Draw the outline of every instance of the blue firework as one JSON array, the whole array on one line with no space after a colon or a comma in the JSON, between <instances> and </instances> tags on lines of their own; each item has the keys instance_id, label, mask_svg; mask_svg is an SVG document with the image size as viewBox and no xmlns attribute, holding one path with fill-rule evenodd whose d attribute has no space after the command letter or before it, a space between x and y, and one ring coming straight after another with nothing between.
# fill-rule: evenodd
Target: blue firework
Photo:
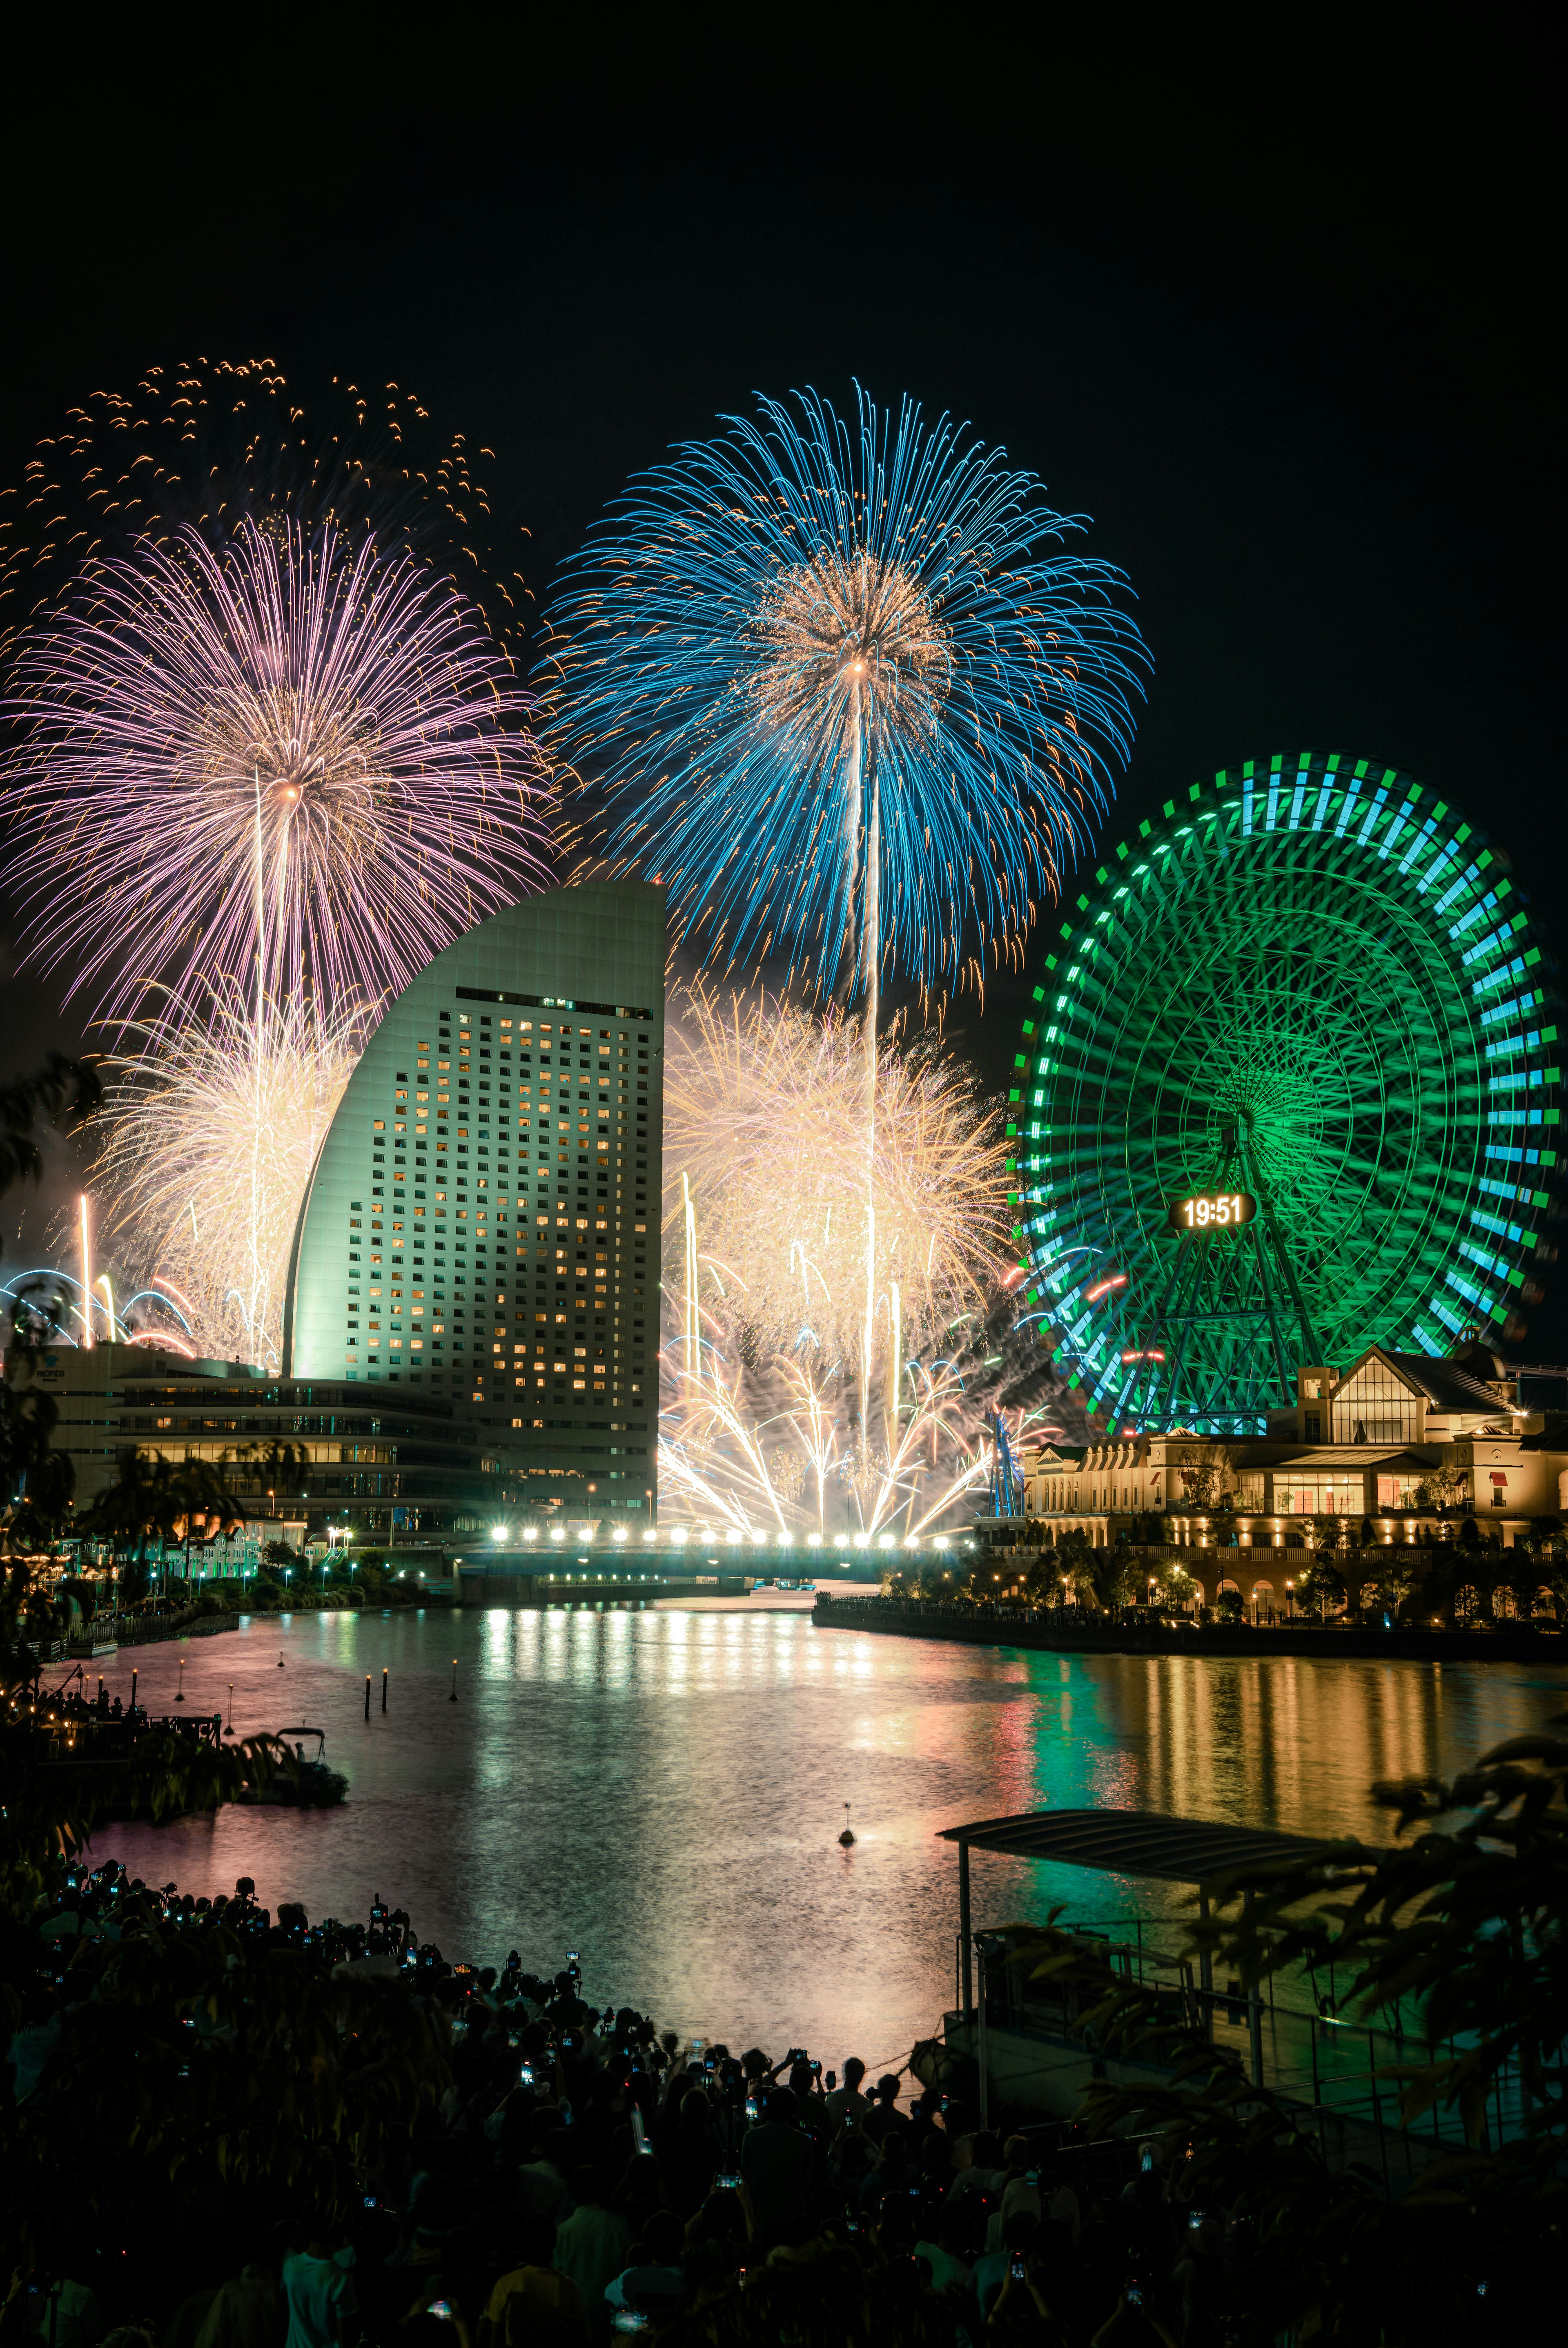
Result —
<instances>
[{"instance_id":1,"label":"blue firework","mask_svg":"<svg viewBox=\"0 0 1568 2348\"><path fill-rule=\"evenodd\" d=\"M733 964L779 953L817 984L866 983L895 969L928 985L955 983L976 949L1016 942L1091 834L1130 750L1147 649L1123 603L1124 574L1069 545L1086 525L1045 503L1042 484L944 417L929 426L907 398L895 418L857 388L853 421L812 391L760 402L758 420L726 417L721 438L678 447L671 461L634 479L569 571L551 607L547 703L556 754L605 805L610 856L665 881L678 930L702 932L710 962Z\"/></svg>"}]
</instances>

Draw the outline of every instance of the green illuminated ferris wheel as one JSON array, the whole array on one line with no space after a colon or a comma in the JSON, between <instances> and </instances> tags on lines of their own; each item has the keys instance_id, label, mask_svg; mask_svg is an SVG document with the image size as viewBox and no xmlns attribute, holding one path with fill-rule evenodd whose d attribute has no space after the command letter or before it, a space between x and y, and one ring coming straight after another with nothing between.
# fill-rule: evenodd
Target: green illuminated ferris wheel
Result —
<instances>
[{"instance_id":1,"label":"green illuminated ferris wheel","mask_svg":"<svg viewBox=\"0 0 1568 2348\"><path fill-rule=\"evenodd\" d=\"M1466 1326L1515 1335L1560 1178L1558 1000L1542 939L1497 853L1437 794L1368 761L1303 752L1256 761L1194 786L1109 855L1043 959L1012 1096L1025 1312L1050 1328L1062 1371L1111 1421L1227 1434L1261 1429L1266 1408L1294 1399L1297 1365L1348 1366L1368 1344L1444 1354Z\"/></svg>"}]
</instances>

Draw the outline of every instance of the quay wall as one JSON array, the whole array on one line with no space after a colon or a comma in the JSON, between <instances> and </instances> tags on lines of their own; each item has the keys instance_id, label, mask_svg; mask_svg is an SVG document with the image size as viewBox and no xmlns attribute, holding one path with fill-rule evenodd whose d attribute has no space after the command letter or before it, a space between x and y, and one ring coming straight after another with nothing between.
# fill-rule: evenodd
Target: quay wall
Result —
<instances>
[{"instance_id":1,"label":"quay wall","mask_svg":"<svg viewBox=\"0 0 1568 2348\"><path fill-rule=\"evenodd\" d=\"M1161 1624L1053 1621L1053 1610L967 1605L881 1597L847 1599L824 1593L812 1610L813 1623L824 1628L1062 1653L1255 1656L1287 1654L1338 1659L1367 1657L1458 1661L1542 1661L1568 1665L1568 1640L1557 1632L1508 1625L1487 1630L1440 1630L1400 1625L1390 1629L1281 1622L1266 1627L1215 1624L1173 1628Z\"/></svg>"}]
</instances>

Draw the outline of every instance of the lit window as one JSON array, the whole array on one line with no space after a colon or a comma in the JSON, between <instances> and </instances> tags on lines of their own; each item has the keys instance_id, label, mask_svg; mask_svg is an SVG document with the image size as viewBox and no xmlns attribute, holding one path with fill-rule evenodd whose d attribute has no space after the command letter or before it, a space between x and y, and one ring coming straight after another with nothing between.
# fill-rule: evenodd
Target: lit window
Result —
<instances>
[{"instance_id":1,"label":"lit window","mask_svg":"<svg viewBox=\"0 0 1568 2348\"><path fill-rule=\"evenodd\" d=\"M1358 1474L1302 1476L1280 1474L1275 1478L1275 1513L1302 1517L1326 1515L1342 1517L1364 1514L1363 1479Z\"/></svg>"}]
</instances>

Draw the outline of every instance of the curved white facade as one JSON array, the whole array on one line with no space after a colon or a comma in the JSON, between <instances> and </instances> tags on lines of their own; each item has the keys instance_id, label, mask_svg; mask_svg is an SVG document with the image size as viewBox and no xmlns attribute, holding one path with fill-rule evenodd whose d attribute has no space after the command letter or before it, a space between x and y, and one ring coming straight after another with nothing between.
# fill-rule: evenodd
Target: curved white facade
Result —
<instances>
[{"instance_id":1,"label":"curved white facade","mask_svg":"<svg viewBox=\"0 0 1568 2348\"><path fill-rule=\"evenodd\" d=\"M533 1498L652 1509L657 1435L664 896L657 885L618 880L547 891L492 917L434 959L388 1009L354 1071L320 1153L296 1235L285 1336L285 1375L410 1385L481 1416Z\"/></svg>"}]
</instances>

